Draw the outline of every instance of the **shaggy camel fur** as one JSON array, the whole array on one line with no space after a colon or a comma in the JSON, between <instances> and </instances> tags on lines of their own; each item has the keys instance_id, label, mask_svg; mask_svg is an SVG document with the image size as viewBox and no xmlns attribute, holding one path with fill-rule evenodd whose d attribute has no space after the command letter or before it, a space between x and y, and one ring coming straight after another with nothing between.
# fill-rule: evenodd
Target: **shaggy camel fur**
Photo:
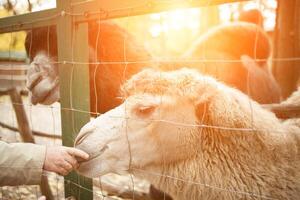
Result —
<instances>
[{"instance_id":1,"label":"shaggy camel fur","mask_svg":"<svg viewBox=\"0 0 300 200\"><path fill-rule=\"evenodd\" d=\"M286 100L281 102L280 105L283 105L283 109L286 106L300 106L300 88L298 88L298 90L293 92L291 96L286 99ZM291 118L284 121L285 124L295 125L299 127L300 127L300 118Z\"/></svg>"},{"instance_id":2,"label":"shaggy camel fur","mask_svg":"<svg viewBox=\"0 0 300 200\"><path fill-rule=\"evenodd\" d=\"M147 69L132 77L123 87L125 100L123 104L91 121L82 128L75 141L75 146L90 154L90 160L82 163L78 169L79 173L89 177L97 177L111 172L116 173L130 172L137 176L148 179L152 184L168 193L176 200L217 199L298 199L300 195L300 147L300 131L298 127L285 125L270 112L264 109L258 104L236 89L228 87L212 78L199 74L196 70L184 69L167 73Z\"/></svg>"},{"instance_id":3,"label":"shaggy camel fur","mask_svg":"<svg viewBox=\"0 0 300 200\"><path fill-rule=\"evenodd\" d=\"M280 103L283 105L289 105L300 106L300 87L295 91L293 92L291 96L286 99L286 100Z\"/></svg>"}]
</instances>

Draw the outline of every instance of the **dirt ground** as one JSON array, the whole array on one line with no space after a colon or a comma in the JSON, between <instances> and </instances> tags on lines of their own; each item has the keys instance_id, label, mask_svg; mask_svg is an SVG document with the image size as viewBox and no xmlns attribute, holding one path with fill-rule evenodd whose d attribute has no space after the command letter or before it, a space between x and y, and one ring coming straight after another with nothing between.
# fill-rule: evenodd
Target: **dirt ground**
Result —
<instances>
[{"instance_id":1,"label":"dirt ground","mask_svg":"<svg viewBox=\"0 0 300 200\"><path fill-rule=\"evenodd\" d=\"M30 104L27 97L23 97L23 102L32 130L45 132L47 133L61 135L60 103L56 103L50 106L38 105L34 106ZM143 192L147 192L149 188L149 183L135 178L131 179L130 175L125 176L121 176L113 174L109 174L98 179L92 180L96 183L105 183L114 187L121 188L124 190L132 190L133 187L135 191ZM33 186L2 187L0 187L0 200L29 199L27 200L36 199L42 196L39 186ZM0 122L2 122L12 126L17 127L16 117L9 97L7 96L0 96ZM46 172L44 173L48 178L52 193L56 199L64 199L64 187L63 177L57 175L53 173ZM15 132L7 129L0 126L0 139L7 142L22 142L18 132ZM122 199L115 197L102 197L107 195L107 191L103 191L96 185L100 185L95 183L93 193L94 199ZM61 145L61 140L57 139L50 139L36 136L35 139L37 144L48 145Z\"/></svg>"}]
</instances>

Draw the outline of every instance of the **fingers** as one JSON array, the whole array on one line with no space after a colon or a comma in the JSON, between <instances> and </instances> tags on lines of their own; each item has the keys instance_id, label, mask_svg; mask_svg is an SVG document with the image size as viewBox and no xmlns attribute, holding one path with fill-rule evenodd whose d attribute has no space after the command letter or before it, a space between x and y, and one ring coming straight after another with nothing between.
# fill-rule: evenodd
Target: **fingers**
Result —
<instances>
[{"instance_id":1,"label":"fingers","mask_svg":"<svg viewBox=\"0 0 300 200\"><path fill-rule=\"evenodd\" d=\"M48 171L55 172L59 174L64 176L66 175L74 169L78 168L79 166L77 159L74 157L78 157L84 159L88 159L89 155L84 152L81 150L69 147L47 147L45 160L44 162L43 169Z\"/></svg>"},{"instance_id":2,"label":"fingers","mask_svg":"<svg viewBox=\"0 0 300 200\"><path fill-rule=\"evenodd\" d=\"M72 164L71 164L66 160L62 160L64 161L61 161L57 167L57 171L56 172L61 175L65 176L69 174L74 168L73 168Z\"/></svg>"},{"instance_id":3,"label":"fingers","mask_svg":"<svg viewBox=\"0 0 300 200\"><path fill-rule=\"evenodd\" d=\"M69 171L62 167L60 167L59 169L58 167L57 173L60 175L64 176L68 175L70 171Z\"/></svg>"},{"instance_id":4,"label":"fingers","mask_svg":"<svg viewBox=\"0 0 300 200\"><path fill-rule=\"evenodd\" d=\"M85 152L79 149L73 148L68 147L67 150L68 153L73 156L84 159L85 160L87 160L89 157L89 155Z\"/></svg>"},{"instance_id":5,"label":"fingers","mask_svg":"<svg viewBox=\"0 0 300 200\"><path fill-rule=\"evenodd\" d=\"M71 165L73 169L77 169L79 165L76 159L68 154L67 155L65 158L66 161Z\"/></svg>"},{"instance_id":6,"label":"fingers","mask_svg":"<svg viewBox=\"0 0 300 200\"><path fill-rule=\"evenodd\" d=\"M69 172L70 171L72 171L73 167L68 161L64 160L65 161L60 164L62 168Z\"/></svg>"},{"instance_id":7,"label":"fingers","mask_svg":"<svg viewBox=\"0 0 300 200\"><path fill-rule=\"evenodd\" d=\"M66 161L56 161L58 162L49 164L49 166L42 168L45 170L52 172L54 172L60 175L65 176L72 170L72 166Z\"/></svg>"}]
</instances>

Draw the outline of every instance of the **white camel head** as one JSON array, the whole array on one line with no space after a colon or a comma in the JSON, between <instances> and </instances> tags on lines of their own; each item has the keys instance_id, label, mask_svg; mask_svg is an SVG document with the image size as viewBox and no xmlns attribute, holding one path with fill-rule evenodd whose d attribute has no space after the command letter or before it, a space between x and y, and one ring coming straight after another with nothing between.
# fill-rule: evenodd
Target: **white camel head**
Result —
<instances>
[{"instance_id":1,"label":"white camel head","mask_svg":"<svg viewBox=\"0 0 300 200\"><path fill-rule=\"evenodd\" d=\"M112 110L100 116L83 127L75 141L75 146L87 152L90 156L90 160L81 163L78 172L89 177L97 177L110 172L117 173L129 172L142 178L148 179L151 183L167 192L176 199L223 199L240 199L235 193L221 193L209 189L204 190L196 184L191 185L181 180L192 180L198 183L204 182L224 189L238 188L242 191L251 192L248 199L252 199L252 193L275 197L279 199L295 198L299 196L298 173L298 144L295 139L297 135L284 132L292 129L295 133L299 132L297 127L289 127L281 123L274 114L264 109L257 103L249 99L246 95L235 89L228 87L212 78L199 74L196 70L182 69L174 72L162 72L150 70L143 71L132 77L124 86L124 103ZM268 188L282 188L272 192ZM291 189L286 190L284 184L288 184ZM257 185L257 177L263 177ZM180 179L176 181L168 177L175 177ZM286 177L292 178L286 183Z\"/></svg>"},{"instance_id":2,"label":"white camel head","mask_svg":"<svg viewBox=\"0 0 300 200\"><path fill-rule=\"evenodd\" d=\"M231 88L227 88L212 78L200 75L197 71L188 69L183 69L172 72L162 72L151 70L145 70L136 75L124 85L123 89L125 100L123 104L91 121L82 128L75 142L75 146L85 151L90 154L90 160L81 164L78 170L81 174L90 177L95 177L103 175L110 172L119 173L158 166L167 165L191 158L198 154L203 133L208 130L197 125L207 124L209 120L213 120L207 112L212 109L212 99L220 99L215 97L221 94L226 96L226 89L231 91ZM227 121L224 116L224 120L219 118L216 120ZM232 119L231 123L236 123ZM240 123L235 126L239 127ZM228 124L234 126L236 124Z\"/></svg>"}]
</instances>

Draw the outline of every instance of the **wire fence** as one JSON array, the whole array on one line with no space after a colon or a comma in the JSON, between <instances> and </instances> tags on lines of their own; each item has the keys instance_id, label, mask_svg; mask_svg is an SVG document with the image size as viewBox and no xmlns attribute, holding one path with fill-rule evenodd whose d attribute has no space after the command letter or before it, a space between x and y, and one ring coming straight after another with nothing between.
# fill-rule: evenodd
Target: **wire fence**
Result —
<instances>
[{"instance_id":1,"label":"wire fence","mask_svg":"<svg viewBox=\"0 0 300 200\"><path fill-rule=\"evenodd\" d=\"M16 119L12 104L25 106L32 130L39 129L44 129L52 135L61 135L60 115L60 111L70 111L72 115L72 133L68 133L75 137L78 133L78 128L74 119L74 115L82 113L94 116L100 116L104 113L99 110L99 105L103 105L104 99L98 99L101 95L99 94L100 88L97 73L106 68L116 68L121 66L122 75L121 76L120 86L128 80L127 71L131 65L135 64L148 67L152 65L169 64L179 64L199 63L203 64L212 63L240 63L241 59L217 59L203 58L199 59L171 58L162 59L160 58L151 58L143 60L132 60L128 54L128 35L123 34L123 44L119 45L123 47L120 58L124 59L120 61L108 60L102 61L100 55L99 49L105 49L105 46L100 48L102 39L100 35L102 30L103 16L109 16L111 12L115 12L126 11L126 16L125 29L129 29L130 19L134 10L145 7L144 3L129 7L107 11L103 10L93 13L88 13L89 15L98 15L95 44L91 44L90 55L93 50L96 57L89 56L89 62L77 60L74 56L76 48L81 48L74 46L76 35L75 25L72 31L71 60L53 60L48 62L51 66L58 65L61 67L71 67L69 70L71 75L68 81L71 89L65 92L69 94L70 98L69 107L65 107L57 103L50 105L33 105L28 98L24 98L25 103L10 103L6 97L1 97L0 103L1 111L5 111L10 117L2 117L0 118L12 126L16 126ZM206 124L200 120L194 123L188 123L161 118L153 119L144 119L136 117L126 116L119 117L115 116L112 120L122 118L126 126L126 137L128 153L130 156L128 167L128 172L134 172L149 177L170 183L167 187L172 187L172 181L175 189L178 185L178 190L182 189L178 182L182 182L187 187L195 187L204 194L206 194L205 190L211 190L211 193L216 193L215 197L232 197L236 199L280 199L271 193L267 194L261 191L252 191L250 186L239 187L225 184L221 186L220 182L208 181L204 178L210 176L205 174L203 180L194 180L190 177L184 177L184 175L177 177L167 172L159 173L154 170L139 168L133 165L134 154L132 152L132 147L130 141L130 134L128 125L129 121L156 123L161 123L184 129L193 128L211 129L213 131L224 131L234 137L235 133L240 134L266 134L270 132L283 135L287 133L298 134L298 129L295 128L290 130L278 129L278 125L267 129L261 129L255 126L256 113L253 109L253 101L249 98L248 105L251 111L251 126L243 127L220 126L212 124ZM110 177L102 179L101 177L94 179L94 191L70 180L67 180L56 174L44 172L43 176L48 177L52 191L55 199L65 199L63 185L70 185L85 190L93 195L94 199L121 199L117 195L122 195L122 191L118 194L110 195L105 189L109 185L120 189L120 185L107 181ZM89 91L94 93L94 111L79 109L73 101L75 99L72 88L76 87L76 74L77 66L85 65L95 69L94 77L90 77L91 81L86 84L93 84L94 91ZM16 198L20 199L27 198L39 199L41 195L39 187L34 186L27 190L31 195L25 194L23 186L13 187L1 187L0 194L0 199L12 199ZM143 194L147 195L147 184L141 184L142 180L136 179L129 173L129 177L125 178L127 187L121 187L124 190L130 190L132 195L131 199L139 199L140 193L136 192L144 189ZM47 17L28 21L27 24L33 24L38 22L52 20L66 16L70 16L73 23L76 17L80 16L85 17L87 13L59 12ZM257 62L291 62L300 61L300 57L282 58L271 58L263 59L254 57L253 60ZM53 57L58 55L51 55L50 46L55 44L51 44L50 35L54 33L50 31L50 25L47 28L47 44L46 55ZM61 141L56 139L41 142L50 145L61 145ZM72 6L83 5L92 1L79 1L70 5ZM39 124L40 115L38 114L44 112L46 122L40 122L45 124ZM250 94L250 76L248 71L247 82L247 93ZM170 166L165 159L161 163L161 169L168 169L164 165ZM124 113L130 113L130 106L126 106L126 98L125 100ZM255 41L255 46L253 55L257 56L256 49L258 37L257 35ZM227 180L228 177L218 177L230 183L235 180ZM159 3L171 4L174 1L166 0ZM249 168L251 175L257 175L253 168ZM6 28L18 26L20 24L8 24ZM286 181L291 177L284 177L279 181ZM205 6L210 6L213 2L207 1ZM29 58L31 55L32 45L30 44ZM262 6L261 1L251 1L257 3ZM20 137L16 136L15 141L20 141ZM287 183L284 190L288 190L289 185ZM126 97L119 96L115 96L116 99ZM233 179L238 179L241 177L236 177L232 175ZM262 191L264 186L258 186ZM204 51L209 48L204 46ZM108 88L110 83L105 83ZM12 63L9 69L13 69ZM11 82L14 82L12 74ZM295 157L295 163L299 157ZM276 188L270 188L270 190L276 190ZM226 192L228 195L221 195ZM164 154L167 152L160 152L159 153ZM204 113L202 118L206 117ZM194 192L193 188L190 193ZM9 48L9 52L13 51ZM286 146L290 145L286 142ZM165 195L163 199L167 199ZM163 158L167 155L162 155Z\"/></svg>"}]
</instances>

